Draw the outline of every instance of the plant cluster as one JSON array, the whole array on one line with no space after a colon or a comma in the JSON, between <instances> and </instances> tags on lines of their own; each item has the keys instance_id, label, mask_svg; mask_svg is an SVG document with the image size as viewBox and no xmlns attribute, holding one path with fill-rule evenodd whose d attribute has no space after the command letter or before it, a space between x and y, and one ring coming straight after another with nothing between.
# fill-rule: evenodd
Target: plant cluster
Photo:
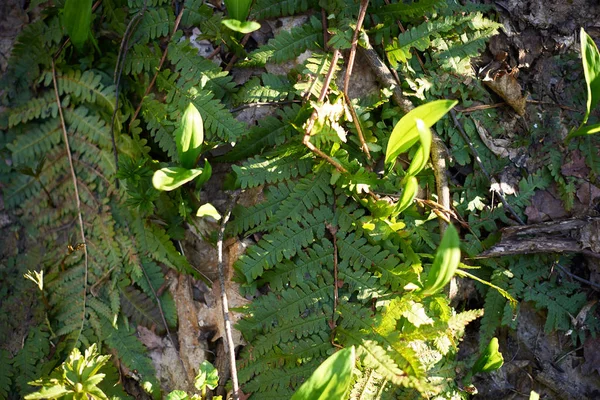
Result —
<instances>
[{"instance_id":1,"label":"plant cluster","mask_svg":"<svg viewBox=\"0 0 600 400\"><path fill-rule=\"evenodd\" d=\"M27 383L48 374L61 390L79 390L68 372L72 363L90 361L106 376L100 381L85 375L91 392L122 398L128 396L115 384L116 368L92 351L83 357L73 349L95 345L134 373L142 388L157 399L162 395L150 360L135 333L135 325L145 325L167 334L178 325L175 305L168 291L160 291L168 268L203 279L178 249L186 224L201 215L218 215L202 198L211 163L232 163L227 189L264 189L264 201L250 207L235 206L227 234L258 238L234 266L243 294L254 298L237 327L248 342L238 361L241 390L259 399L302 397L302 382L311 382L324 394L341 389L310 377L323 361L339 366L343 391L353 398L466 398L471 374L492 370L502 364L494 334L499 325L514 325L512 298L530 300L548 311L547 329L571 329L570 315L576 315L586 301L576 283L559 285L540 269L538 256L482 261L471 276L459 262L461 252L472 257L489 245L484 239L510 220L506 209L497 207L480 170L451 183L451 204L444 206L435 192L439 170L429 157L438 135L450 144L453 166L468 166L475 160L457 126L462 123L470 141L477 144L484 166L495 176L510 161L500 160L481 145L474 123L465 117L442 117L459 101L463 107L491 98L473 74L470 64L501 26L485 15L489 7L438 0L390 2L384 1L257 0L251 9L237 6L244 2L228 1L228 23L224 11L201 0L106 0L94 3L56 0L44 8L40 19L24 28L16 42L2 83L7 111L0 116L0 154L11 163L0 165L5 204L19 214L29 236L39 241L39 254L15 254L0 274L14 268L34 282L41 300L33 313L44 323L31 328L18 354L0 353L0 397L25 396L34 390ZM366 59L385 60L402 80L355 100L349 97L353 60L358 52ZM456 310L443 290L455 272L491 282L499 290L482 288L486 309ZM563 179L552 164L520 179L518 196L507 197L520 216L536 189L557 182L568 200L574 184ZM254 43L244 34L258 28L254 21L288 16L303 17L306 23L273 36L267 43ZM481 355L458 361L456 353L466 325L481 316ZM183 35L195 27L217 48L221 63L202 56ZM236 109L266 104L274 110L249 128L235 118ZM285 76L264 72L264 66L295 60L295 65ZM594 174L600 172L598 155L575 140L572 145L585 149ZM251 78L239 86L228 71L249 68ZM486 126L499 116L492 110L476 114ZM13 290L3 294L9 301L20 295ZM171 394L184 399L187 393Z\"/></svg>"}]
</instances>

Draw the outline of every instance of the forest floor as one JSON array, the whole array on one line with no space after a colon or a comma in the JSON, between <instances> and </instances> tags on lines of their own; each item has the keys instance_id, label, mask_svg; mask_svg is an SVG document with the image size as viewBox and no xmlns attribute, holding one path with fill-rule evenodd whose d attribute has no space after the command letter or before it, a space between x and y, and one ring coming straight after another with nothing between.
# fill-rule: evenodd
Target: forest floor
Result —
<instances>
[{"instance_id":1,"label":"forest floor","mask_svg":"<svg viewBox=\"0 0 600 400\"><path fill-rule=\"evenodd\" d=\"M508 146L522 159L516 163L533 170L547 146L561 146L562 139L581 113L571 108L572 100L583 92L581 62L578 57L579 41L579 28L583 27L596 40L600 40L600 4L595 0L518 0L492 1L488 0L483 2L494 4L504 28L502 32L491 40L487 50L477 62L477 68L486 65L505 52L504 61L513 69L518 69L517 81L530 100L527 105L525 116L521 117L508 109L499 123L504 129ZM506 329L499 335L505 363L503 368L474 382L479 391L479 398L512 399L527 399L531 390L536 390L544 399L587 399L600 398L600 338L589 337L581 347L573 348L571 338L563 333L544 334L545 316L527 303L522 302L516 331ZM552 189L538 191L526 212L528 224L574 218L597 216L599 211L600 189L591 184L578 187L575 203L569 211ZM0 4L0 72L5 70L12 43L21 27L34 17L23 11L24 0L3 0ZM0 186L0 240L4 242L0 249L0 261L15 252L27 252L33 244L24 240L25 235L15 234L22 230L16 217L4 208ZM570 272L589 281L592 285L583 284L590 302L598 299L600 280L600 265L597 260L581 257L568 267ZM563 175L581 177L589 173L581 154L574 154L562 170ZM213 251L190 238L186 246L187 254L192 260L216 257ZM215 306L205 288L200 285L197 289L198 295L204 297L207 304L212 303L200 318L213 321L220 321L220 308ZM2 303L2 312L14 312L12 319L27 318L28 302L19 305ZM461 345L464 353L477 349L477 325L472 325ZM2 347L18 346L28 329L26 323L13 331L13 337L5 339ZM532 126L539 130L538 142L523 141L521 135ZM215 206L225 202L226 196L222 193L213 193ZM220 353L206 339L201 338L205 343L200 348ZM482 302L475 296L460 301L472 303ZM161 338L147 337L148 343Z\"/></svg>"}]
</instances>

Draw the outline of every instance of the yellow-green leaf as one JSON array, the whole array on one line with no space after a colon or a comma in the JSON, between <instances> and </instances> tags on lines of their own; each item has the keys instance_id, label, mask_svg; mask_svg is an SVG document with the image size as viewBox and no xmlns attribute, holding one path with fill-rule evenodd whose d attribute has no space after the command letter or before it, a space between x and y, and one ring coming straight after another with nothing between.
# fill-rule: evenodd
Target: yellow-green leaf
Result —
<instances>
[{"instance_id":1,"label":"yellow-green leaf","mask_svg":"<svg viewBox=\"0 0 600 400\"><path fill-rule=\"evenodd\" d=\"M424 295L432 295L443 289L450 281L457 269L460 262L461 253L460 250L460 241L458 233L456 229L453 225L449 225L436 252L432 266L428 274L422 293Z\"/></svg>"},{"instance_id":2,"label":"yellow-green leaf","mask_svg":"<svg viewBox=\"0 0 600 400\"><path fill-rule=\"evenodd\" d=\"M241 21L245 21L249 14L250 7L252 3L252 0L224 0L225 6L226 6L229 17Z\"/></svg>"},{"instance_id":3,"label":"yellow-green leaf","mask_svg":"<svg viewBox=\"0 0 600 400\"><path fill-rule=\"evenodd\" d=\"M188 169L180 167L166 167L168 168L163 168L155 172L152 179L153 186L158 190L165 191L171 191L194 179L203 173L203 169Z\"/></svg>"},{"instance_id":4,"label":"yellow-green leaf","mask_svg":"<svg viewBox=\"0 0 600 400\"><path fill-rule=\"evenodd\" d=\"M396 125L393 130L387 145L385 161L386 164L393 162L399 154L405 152L419 140L419 134L416 125L416 120L420 118L429 129L432 126L459 102L452 100L437 100L417 107L401 118L401 119Z\"/></svg>"},{"instance_id":5,"label":"yellow-green leaf","mask_svg":"<svg viewBox=\"0 0 600 400\"><path fill-rule=\"evenodd\" d=\"M342 399L347 391L352 381L352 373L355 363L355 349L353 345L352 347L341 350L332 355L320 365L306 382L304 382L292 397L291 400L321 400Z\"/></svg>"},{"instance_id":6,"label":"yellow-green leaf","mask_svg":"<svg viewBox=\"0 0 600 400\"><path fill-rule=\"evenodd\" d=\"M203 217L208 216L213 218L217 221L221 219L221 215L220 214L212 204L208 203L207 203L203 205L198 209L196 216L201 217Z\"/></svg>"},{"instance_id":7,"label":"yellow-green leaf","mask_svg":"<svg viewBox=\"0 0 600 400\"><path fill-rule=\"evenodd\" d=\"M416 119L415 121L420 140L420 145L411 163L407 172L407 176L416 176L426 165L429 159L432 140L432 134L430 129L425 125L424 121L420 119Z\"/></svg>"},{"instance_id":8,"label":"yellow-green leaf","mask_svg":"<svg viewBox=\"0 0 600 400\"><path fill-rule=\"evenodd\" d=\"M239 32L243 34L247 34L258 30L262 26L258 22L254 21L242 21L235 19L225 19L220 22L232 31Z\"/></svg>"},{"instance_id":9,"label":"yellow-green leaf","mask_svg":"<svg viewBox=\"0 0 600 400\"><path fill-rule=\"evenodd\" d=\"M499 351L499 346L498 339L494 336L487 347L473 366L471 370L473 374L481 372L490 372L499 369L503 364L504 360L502 355Z\"/></svg>"},{"instance_id":10,"label":"yellow-green leaf","mask_svg":"<svg viewBox=\"0 0 600 400\"><path fill-rule=\"evenodd\" d=\"M62 19L63 24L71 41L76 48L80 49L90 36L91 30L92 0L66 0L63 8Z\"/></svg>"},{"instance_id":11,"label":"yellow-green leaf","mask_svg":"<svg viewBox=\"0 0 600 400\"><path fill-rule=\"evenodd\" d=\"M400 199L394 210L395 214L399 214L406 209L411 206L417 194L418 190L418 180L413 176L411 176L406 179L406 183Z\"/></svg>"},{"instance_id":12,"label":"yellow-green leaf","mask_svg":"<svg viewBox=\"0 0 600 400\"><path fill-rule=\"evenodd\" d=\"M201 153L204 136L203 123L202 117L196 107L190 102L182 117L181 125L176 132L176 143L179 157L182 167L189 169L194 168L199 155Z\"/></svg>"},{"instance_id":13,"label":"yellow-green leaf","mask_svg":"<svg viewBox=\"0 0 600 400\"><path fill-rule=\"evenodd\" d=\"M581 27L580 35L582 60L588 95L587 98L587 108L582 124L586 123L592 110L597 104L600 99L600 55L597 46L591 37Z\"/></svg>"}]
</instances>

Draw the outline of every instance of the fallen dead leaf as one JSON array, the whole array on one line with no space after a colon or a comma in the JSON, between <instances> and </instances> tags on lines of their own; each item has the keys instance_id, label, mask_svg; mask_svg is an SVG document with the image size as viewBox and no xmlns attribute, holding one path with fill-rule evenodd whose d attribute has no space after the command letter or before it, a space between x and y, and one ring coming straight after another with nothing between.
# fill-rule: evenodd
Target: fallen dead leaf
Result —
<instances>
[{"instance_id":1,"label":"fallen dead leaf","mask_svg":"<svg viewBox=\"0 0 600 400\"><path fill-rule=\"evenodd\" d=\"M533 197L530 205L526 208L525 213L528 218L528 223L532 224L551 220L555 220L566 217L567 213L560 199L547 190L536 191Z\"/></svg>"}]
</instances>

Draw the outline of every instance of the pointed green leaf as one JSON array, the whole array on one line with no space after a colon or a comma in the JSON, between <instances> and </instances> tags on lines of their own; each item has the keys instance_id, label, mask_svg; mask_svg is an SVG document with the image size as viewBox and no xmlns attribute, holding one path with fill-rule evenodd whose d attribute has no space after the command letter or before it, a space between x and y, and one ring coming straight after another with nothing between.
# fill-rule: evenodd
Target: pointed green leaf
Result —
<instances>
[{"instance_id":1,"label":"pointed green leaf","mask_svg":"<svg viewBox=\"0 0 600 400\"><path fill-rule=\"evenodd\" d=\"M597 46L591 37L581 27L580 35L582 60L588 95L587 98L587 109L582 124L586 123L592 110L597 104L600 99L600 55Z\"/></svg>"},{"instance_id":2,"label":"pointed green leaf","mask_svg":"<svg viewBox=\"0 0 600 400\"><path fill-rule=\"evenodd\" d=\"M181 390L175 390L173 391L167 395L166 400L189 400L189 396L188 395L185 391Z\"/></svg>"},{"instance_id":3,"label":"pointed green leaf","mask_svg":"<svg viewBox=\"0 0 600 400\"><path fill-rule=\"evenodd\" d=\"M594 134L600 132L600 124L596 124L592 125L584 125L578 129L570 133L568 137L572 137L588 135Z\"/></svg>"},{"instance_id":4,"label":"pointed green leaf","mask_svg":"<svg viewBox=\"0 0 600 400\"><path fill-rule=\"evenodd\" d=\"M157 190L166 191L171 191L194 179L203 173L203 169L189 169L178 167L167 167L157 171L154 173L152 181L153 185Z\"/></svg>"},{"instance_id":5,"label":"pointed green leaf","mask_svg":"<svg viewBox=\"0 0 600 400\"><path fill-rule=\"evenodd\" d=\"M224 0L225 5L227 9L228 15L232 18L241 21L245 21L249 14L250 7L252 3L252 0Z\"/></svg>"},{"instance_id":6,"label":"pointed green leaf","mask_svg":"<svg viewBox=\"0 0 600 400\"><path fill-rule=\"evenodd\" d=\"M261 25L257 22L253 21L242 21L235 19L225 19L220 22L232 31L239 32L243 34L247 34L255 31L260 29Z\"/></svg>"},{"instance_id":7,"label":"pointed green leaf","mask_svg":"<svg viewBox=\"0 0 600 400\"><path fill-rule=\"evenodd\" d=\"M437 100L417 107L401 118L394 128L390 137L387 147L385 160L386 164L393 162L399 154L405 152L419 140L419 134L416 125L416 119L420 119L424 122L426 127L430 128L459 102L452 100Z\"/></svg>"},{"instance_id":8,"label":"pointed green leaf","mask_svg":"<svg viewBox=\"0 0 600 400\"><path fill-rule=\"evenodd\" d=\"M418 181L413 175L407 178L405 186L400 199L394 210L397 215L406 209L411 206L417 194L419 186L418 185Z\"/></svg>"},{"instance_id":9,"label":"pointed green leaf","mask_svg":"<svg viewBox=\"0 0 600 400\"><path fill-rule=\"evenodd\" d=\"M209 216L213 218L217 221L221 219L221 215L220 214L212 204L208 203L207 203L203 205L198 209L196 216L201 217Z\"/></svg>"},{"instance_id":10,"label":"pointed green leaf","mask_svg":"<svg viewBox=\"0 0 600 400\"><path fill-rule=\"evenodd\" d=\"M79 49L87 40L90 36L91 30L92 0L66 0L63 9L62 22L74 46Z\"/></svg>"},{"instance_id":11,"label":"pointed green leaf","mask_svg":"<svg viewBox=\"0 0 600 400\"><path fill-rule=\"evenodd\" d=\"M498 339L494 336L487 347L473 366L471 370L473 374L481 372L490 372L499 369L503 364L504 360L502 355L499 351L499 346Z\"/></svg>"},{"instance_id":12,"label":"pointed green leaf","mask_svg":"<svg viewBox=\"0 0 600 400\"><path fill-rule=\"evenodd\" d=\"M342 399L347 391L352 381L352 371L355 364L355 348L353 346L339 351L331 356L318 367L307 381L303 383L297 391L292 397L292 400L319 400Z\"/></svg>"},{"instance_id":13,"label":"pointed green leaf","mask_svg":"<svg viewBox=\"0 0 600 400\"><path fill-rule=\"evenodd\" d=\"M424 121L420 119L416 119L415 121L421 144L416 153L411 163L407 172L407 176L416 176L426 165L429 159L432 139L432 134L430 129L425 125Z\"/></svg>"},{"instance_id":14,"label":"pointed green leaf","mask_svg":"<svg viewBox=\"0 0 600 400\"><path fill-rule=\"evenodd\" d=\"M422 293L424 295L432 295L443 289L450 281L457 269L460 262L461 253L460 250L460 241L457 230L453 225L449 225L436 252L432 266L428 274Z\"/></svg>"},{"instance_id":15,"label":"pointed green leaf","mask_svg":"<svg viewBox=\"0 0 600 400\"><path fill-rule=\"evenodd\" d=\"M189 169L193 169L200 154L204 136L203 120L197 108L190 102L182 117L181 126L176 132L176 143L179 157L182 166Z\"/></svg>"}]
</instances>

